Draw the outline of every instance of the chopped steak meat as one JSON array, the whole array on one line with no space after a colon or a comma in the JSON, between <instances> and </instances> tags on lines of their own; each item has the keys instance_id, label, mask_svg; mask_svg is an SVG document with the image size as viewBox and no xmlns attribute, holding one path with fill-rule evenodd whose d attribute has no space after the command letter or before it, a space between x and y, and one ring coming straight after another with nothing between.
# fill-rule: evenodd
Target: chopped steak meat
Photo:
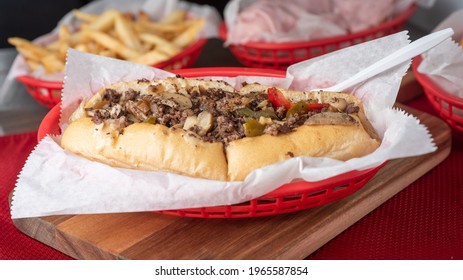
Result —
<instances>
[{"instance_id":1,"label":"chopped steak meat","mask_svg":"<svg viewBox=\"0 0 463 280\"><path fill-rule=\"evenodd\" d=\"M251 119L259 121L260 125L265 126L263 133L273 135L291 132L299 126L310 123L309 118L320 113L316 111L304 111L286 116L287 110L283 107L273 108L266 93L253 93L242 95L237 92L230 92L219 89L205 88L201 86L192 88L188 91L182 90L175 94L162 95L162 86L151 85L150 90L161 94L149 94L130 89L122 92L112 89L106 89L103 94L104 105L100 108L88 108L87 112L95 124L99 124L112 120L120 126L120 131L132 123L158 123L174 129L183 128L193 135L209 142L220 142L227 144L232 141L246 137L243 125ZM359 107L349 102L341 113L355 113L359 111ZM146 83L148 80L139 80L138 83Z\"/></svg>"}]
</instances>

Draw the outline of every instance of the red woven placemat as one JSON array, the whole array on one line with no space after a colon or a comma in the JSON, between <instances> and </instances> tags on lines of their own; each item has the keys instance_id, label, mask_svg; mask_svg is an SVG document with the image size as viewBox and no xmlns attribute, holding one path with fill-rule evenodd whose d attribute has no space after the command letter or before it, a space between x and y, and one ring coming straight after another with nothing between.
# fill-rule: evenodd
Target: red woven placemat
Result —
<instances>
[{"instance_id":1,"label":"red woven placemat","mask_svg":"<svg viewBox=\"0 0 463 280\"><path fill-rule=\"evenodd\" d=\"M463 259L463 177L461 173L463 169L463 148L454 142L452 152L446 160L412 184L325 245L311 255L308 259Z\"/></svg>"},{"instance_id":2,"label":"red woven placemat","mask_svg":"<svg viewBox=\"0 0 463 280\"><path fill-rule=\"evenodd\" d=\"M0 259L7 259L11 260L18 259L29 260L52 259L70 259L69 257L27 236L16 229L11 220L9 203L8 198L14 187L17 177L23 166L25 161L37 142L36 132L0 137L0 168L1 172L0 181L0 227L1 231L0 236Z\"/></svg>"}]
</instances>

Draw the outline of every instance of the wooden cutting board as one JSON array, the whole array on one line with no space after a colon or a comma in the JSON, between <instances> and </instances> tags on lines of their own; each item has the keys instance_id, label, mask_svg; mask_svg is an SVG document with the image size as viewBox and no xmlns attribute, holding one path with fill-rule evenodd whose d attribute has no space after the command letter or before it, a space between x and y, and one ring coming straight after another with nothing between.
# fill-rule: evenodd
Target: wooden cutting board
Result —
<instances>
[{"instance_id":1,"label":"wooden cutting board","mask_svg":"<svg viewBox=\"0 0 463 280\"><path fill-rule=\"evenodd\" d=\"M148 212L141 213L102 214L88 215L67 215L47 217L15 219L14 224L22 232L72 257L79 259L303 259L403 189L445 159L451 151L451 130L442 120L425 113L409 108L400 106L419 118L429 129L439 149L432 154L390 161L369 183L356 193L339 201L323 206L294 213L266 217L238 219L209 219L183 218Z\"/></svg>"}]
</instances>

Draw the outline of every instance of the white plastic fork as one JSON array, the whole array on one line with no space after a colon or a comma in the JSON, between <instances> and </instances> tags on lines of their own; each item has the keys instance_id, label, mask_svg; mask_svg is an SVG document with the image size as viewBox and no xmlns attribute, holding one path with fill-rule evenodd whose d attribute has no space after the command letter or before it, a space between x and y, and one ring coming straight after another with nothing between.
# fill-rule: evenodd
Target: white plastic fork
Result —
<instances>
[{"instance_id":1,"label":"white plastic fork","mask_svg":"<svg viewBox=\"0 0 463 280\"><path fill-rule=\"evenodd\" d=\"M443 30L435 32L414 41L406 46L401 48L359 72L347 79L337 84L327 88L319 89L313 89L310 91L322 91L341 92L374 76L385 71L410 59L421 54L426 51L432 48L446 39L452 36L454 32L452 28L448 28Z\"/></svg>"}]
</instances>

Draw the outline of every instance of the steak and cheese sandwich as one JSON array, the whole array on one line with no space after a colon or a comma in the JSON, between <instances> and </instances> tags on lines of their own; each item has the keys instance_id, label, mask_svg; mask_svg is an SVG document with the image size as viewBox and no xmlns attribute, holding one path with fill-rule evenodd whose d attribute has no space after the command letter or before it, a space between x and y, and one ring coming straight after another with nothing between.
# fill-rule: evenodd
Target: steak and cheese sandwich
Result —
<instances>
[{"instance_id":1,"label":"steak and cheese sandwich","mask_svg":"<svg viewBox=\"0 0 463 280\"><path fill-rule=\"evenodd\" d=\"M170 172L201 178L216 180L241 181L255 169L296 156L325 157L341 160L364 156L374 151L380 144L378 137L365 115L361 101L352 95L332 92L304 92L266 86L259 84L244 84L240 91L223 81L182 78L178 76L173 78L149 80L143 79L131 82L124 82L104 87L88 101L83 101L70 118L69 125L63 133L61 143L62 147L84 157L117 167Z\"/></svg>"}]
</instances>

